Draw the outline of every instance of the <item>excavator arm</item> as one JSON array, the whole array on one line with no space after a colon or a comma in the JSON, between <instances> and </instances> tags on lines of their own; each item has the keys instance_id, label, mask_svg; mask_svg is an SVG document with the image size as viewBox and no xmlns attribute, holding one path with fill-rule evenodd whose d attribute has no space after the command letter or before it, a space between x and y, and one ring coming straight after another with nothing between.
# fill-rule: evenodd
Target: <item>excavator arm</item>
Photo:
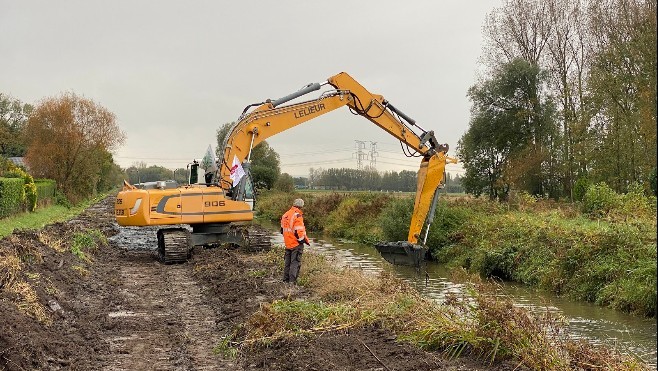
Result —
<instances>
[{"instance_id":1,"label":"excavator arm","mask_svg":"<svg viewBox=\"0 0 658 371\"><path fill-rule=\"evenodd\" d=\"M215 176L222 188L236 200L241 200L246 180L245 177L236 187L229 180L235 158L248 169L251 150L262 141L274 135L342 107L346 106L354 113L367 119L400 141L409 151L409 155L421 158L415 202L407 241L378 245L378 248L386 258L385 252L392 256L404 250L406 255L423 255L423 246L419 245L423 228L427 227L422 242L424 246L438 196L438 189L443 180L446 163L457 163L455 159L447 156L448 145L438 143L432 131L427 131L417 125L415 121L388 102L380 95L372 94L346 73L343 72L329 78L326 82L310 84L298 91L282 98L249 105L231 128L223 144L223 151L218 159L219 165ZM330 85L335 89L324 93L316 99L289 105L283 104L308 93L319 90L324 85Z\"/></svg>"}]
</instances>

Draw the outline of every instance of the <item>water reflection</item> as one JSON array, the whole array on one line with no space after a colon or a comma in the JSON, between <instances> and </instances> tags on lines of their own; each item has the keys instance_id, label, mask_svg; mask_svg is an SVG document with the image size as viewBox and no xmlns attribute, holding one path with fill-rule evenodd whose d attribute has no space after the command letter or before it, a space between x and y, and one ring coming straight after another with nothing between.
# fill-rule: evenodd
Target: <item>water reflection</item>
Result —
<instances>
[{"instance_id":1,"label":"water reflection","mask_svg":"<svg viewBox=\"0 0 658 371\"><path fill-rule=\"evenodd\" d=\"M570 335L576 338L583 338L595 344L605 344L614 346L623 351L638 356L656 369L656 320L631 315L589 303L572 301L515 283L502 283L503 291L514 298L516 304L532 311L553 311L567 318ZM319 252L335 261L337 265L360 269L365 272L375 273L384 270L391 271L397 276L404 279L426 296L441 302L447 293L460 293L464 285L451 279L451 275L447 269L441 265L429 262L422 272L413 267L391 265L382 258L372 246L341 240L337 240L321 236L314 237L309 250ZM283 240L281 234L275 233L272 238L274 244L282 244Z\"/></svg>"}]
</instances>

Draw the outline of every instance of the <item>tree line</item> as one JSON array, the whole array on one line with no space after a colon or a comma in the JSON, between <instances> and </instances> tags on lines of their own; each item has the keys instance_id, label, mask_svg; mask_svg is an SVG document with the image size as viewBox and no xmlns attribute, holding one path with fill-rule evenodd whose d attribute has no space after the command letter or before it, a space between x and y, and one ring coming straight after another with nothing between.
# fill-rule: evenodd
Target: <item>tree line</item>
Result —
<instances>
[{"instance_id":1,"label":"tree line","mask_svg":"<svg viewBox=\"0 0 658 371\"><path fill-rule=\"evenodd\" d=\"M417 172L406 170L398 171L388 171L380 172L371 168L367 168L362 170L349 168L331 168L327 169L317 168L309 168L309 177L298 177L289 179L296 189L355 190L382 191L416 192L417 184ZM446 191L453 193L461 193L462 191L460 176L446 173L444 182Z\"/></svg>"},{"instance_id":2,"label":"tree line","mask_svg":"<svg viewBox=\"0 0 658 371\"><path fill-rule=\"evenodd\" d=\"M469 89L468 96L473 103L469 128L459 141L458 152L466 171L462 184L468 193L485 194L492 198L505 199L513 189L541 196L573 199L575 187L604 181L617 192L625 192L636 182L655 193L656 173L656 2L644 0L508 0L488 15L483 31L485 39L482 60L485 76Z\"/></svg>"}]
</instances>

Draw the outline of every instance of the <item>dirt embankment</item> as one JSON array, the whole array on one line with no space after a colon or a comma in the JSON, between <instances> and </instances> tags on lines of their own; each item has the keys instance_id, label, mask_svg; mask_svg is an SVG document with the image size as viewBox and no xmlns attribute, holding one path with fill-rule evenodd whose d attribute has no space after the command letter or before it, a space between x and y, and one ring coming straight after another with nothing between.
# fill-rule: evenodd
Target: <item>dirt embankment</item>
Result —
<instances>
[{"instance_id":1,"label":"dirt embankment","mask_svg":"<svg viewBox=\"0 0 658 371\"><path fill-rule=\"evenodd\" d=\"M310 294L302 289L293 289L280 282L276 267L266 267L252 255L233 250L196 248L191 262L166 266L157 262L155 250L155 228L120 228L113 222L112 209L114 198L110 197L91 208L74 220L49 226L40 231L22 231L0 240L0 283L0 370L69 370L252 370L483 370L492 368L468 360L446 361L438 355L396 342L394 335L382 329L374 328L325 333L314 337L298 337L248 349L233 359L213 350L226 335L230 334L264 303L283 298L303 297ZM87 260L71 253L70 248L75 235L95 229L110 238L108 244L86 252ZM20 265L9 264L11 255L20 257Z\"/></svg>"}]
</instances>

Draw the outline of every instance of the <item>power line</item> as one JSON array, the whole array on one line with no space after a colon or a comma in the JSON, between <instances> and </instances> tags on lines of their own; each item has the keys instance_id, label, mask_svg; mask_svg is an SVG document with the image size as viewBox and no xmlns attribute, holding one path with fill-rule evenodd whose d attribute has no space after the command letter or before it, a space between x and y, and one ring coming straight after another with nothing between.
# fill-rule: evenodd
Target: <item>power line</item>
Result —
<instances>
[{"instance_id":1,"label":"power line","mask_svg":"<svg viewBox=\"0 0 658 371\"><path fill-rule=\"evenodd\" d=\"M301 155L316 155L333 153L340 152L352 151L354 149L350 148L345 148L341 149L329 150L317 152L291 153L289 154L279 154L280 157L289 157L294 156L298 157Z\"/></svg>"},{"instance_id":2,"label":"power line","mask_svg":"<svg viewBox=\"0 0 658 371\"><path fill-rule=\"evenodd\" d=\"M291 167L296 166L317 165L323 164L334 163L347 162L351 162L353 158L346 158L344 159L329 160L321 161L306 162L296 163L284 163L280 164L283 166L287 166Z\"/></svg>"}]
</instances>

